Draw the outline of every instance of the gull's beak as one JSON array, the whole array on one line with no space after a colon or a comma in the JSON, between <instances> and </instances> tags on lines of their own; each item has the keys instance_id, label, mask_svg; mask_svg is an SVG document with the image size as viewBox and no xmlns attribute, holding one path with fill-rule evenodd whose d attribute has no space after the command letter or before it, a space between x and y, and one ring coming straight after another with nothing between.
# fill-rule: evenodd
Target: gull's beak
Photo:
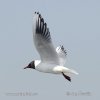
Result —
<instances>
[{"instance_id":1,"label":"gull's beak","mask_svg":"<svg viewBox=\"0 0 100 100\"><path fill-rule=\"evenodd\" d=\"M27 66L25 67L23 68L25 69L30 68Z\"/></svg>"},{"instance_id":2,"label":"gull's beak","mask_svg":"<svg viewBox=\"0 0 100 100\"><path fill-rule=\"evenodd\" d=\"M34 69L36 68L33 68L31 64L30 64L23 69L25 69L29 68Z\"/></svg>"}]
</instances>

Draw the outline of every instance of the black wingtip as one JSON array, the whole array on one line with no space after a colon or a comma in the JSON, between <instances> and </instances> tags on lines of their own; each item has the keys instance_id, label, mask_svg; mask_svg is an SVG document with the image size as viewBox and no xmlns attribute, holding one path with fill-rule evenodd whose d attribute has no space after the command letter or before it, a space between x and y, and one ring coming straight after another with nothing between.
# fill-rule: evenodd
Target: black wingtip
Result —
<instances>
[{"instance_id":1,"label":"black wingtip","mask_svg":"<svg viewBox=\"0 0 100 100\"><path fill-rule=\"evenodd\" d=\"M40 19L41 18L41 14L39 14Z\"/></svg>"},{"instance_id":2,"label":"black wingtip","mask_svg":"<svg viewBox=\"0 0 100 100\"><path fill-rule=\"evenodd\" d=\"M61 49L65 54L66 55L67 55L67 51L65 49L63 45L60 45Z\"/></svg>"},{"instance_id":3,"label":"black wingtip","mask_svg":"<svg viewBox=\"0 0 100 100\"><path fill-rule=\"evenodd\" d=\"M39 14L39 12L36 13Z\"/></svg>"},{"instance_id":4,"label":"black wingtip","mask_svg":"<svg viewBox=\"0 0 100 100\"><path fill-rule=\"evenodd\" d=\"M44 22L44 20L42 16L39 12L34 12L37 13L35 14L39 16L37 16L36 27L36 34L37 34L41 35L44 40L50 42L51 42L51 38L49 30L47 26L46 22Z\"/></svg>"}]
</instances>

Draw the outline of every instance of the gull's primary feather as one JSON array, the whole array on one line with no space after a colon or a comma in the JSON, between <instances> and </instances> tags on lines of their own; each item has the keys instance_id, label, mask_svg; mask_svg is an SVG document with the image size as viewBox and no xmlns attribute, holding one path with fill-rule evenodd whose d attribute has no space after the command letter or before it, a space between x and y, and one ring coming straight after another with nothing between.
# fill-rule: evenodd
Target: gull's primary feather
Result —
<instances>
[{"instance_id":1,"label":"gull's primary feather","mask_svg":"<svg viewBox=\"0 0 100 100\"><path fill-rule=\"evenodd\" d=\"M33 37L36 48L39 54L42 61L43 62L47 62L57 64L61 63L59 61L58 55L52 43L51 36L50 35L49 28L48 28L46 23L45 23L43 18L42 17L39 13L35 13L33 19L35 20L32 20L36 22L33 23Z\"/></svg>"}]
</instances>

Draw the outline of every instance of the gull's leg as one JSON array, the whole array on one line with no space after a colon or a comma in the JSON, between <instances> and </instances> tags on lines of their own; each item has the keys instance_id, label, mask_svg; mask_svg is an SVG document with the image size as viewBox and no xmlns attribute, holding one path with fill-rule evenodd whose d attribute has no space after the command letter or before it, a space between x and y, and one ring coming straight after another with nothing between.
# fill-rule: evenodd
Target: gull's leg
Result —
<instances>
[{"instance_id":1,"label":"gull's leg","mask_svg":"<svg viewBox=\"0 0 100 100\"><path fill-rule=\"evenodd\" d=\"M71 82L71 78L70 77L66 75L62 72L62 74L65 78L66 79Z\"/></svg>"}]
</instances>

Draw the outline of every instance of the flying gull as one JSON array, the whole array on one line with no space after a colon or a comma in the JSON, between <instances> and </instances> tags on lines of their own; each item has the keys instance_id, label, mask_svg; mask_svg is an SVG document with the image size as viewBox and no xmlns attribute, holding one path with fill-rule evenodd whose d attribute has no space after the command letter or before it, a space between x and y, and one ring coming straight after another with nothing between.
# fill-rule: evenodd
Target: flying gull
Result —
<instances>
[{"instance_id":1,"label":"flying gull","mask_svg":"<svg viewBox=\"0 0 100 100\"><path fill-rule=\"evenodd\" d=\"M40 56L41 60L34 60L27 65L29 66L27 66L23 69L29 68L34 69L38 71L46 73L59 74L63 75L65 78L66 79L69 81L71 81L71 77L69 76L70 72L72 74L79 74L74 70L70 69L66 67L64 67L66 60L67 53L63 46L61 45L59 46L55 49L53 44L52 41L50 33L46 23L45 22L43 18L39 12L35 12L33 15L33 38L36 49L38 52Z\"/></svg>"}]
</instances>

